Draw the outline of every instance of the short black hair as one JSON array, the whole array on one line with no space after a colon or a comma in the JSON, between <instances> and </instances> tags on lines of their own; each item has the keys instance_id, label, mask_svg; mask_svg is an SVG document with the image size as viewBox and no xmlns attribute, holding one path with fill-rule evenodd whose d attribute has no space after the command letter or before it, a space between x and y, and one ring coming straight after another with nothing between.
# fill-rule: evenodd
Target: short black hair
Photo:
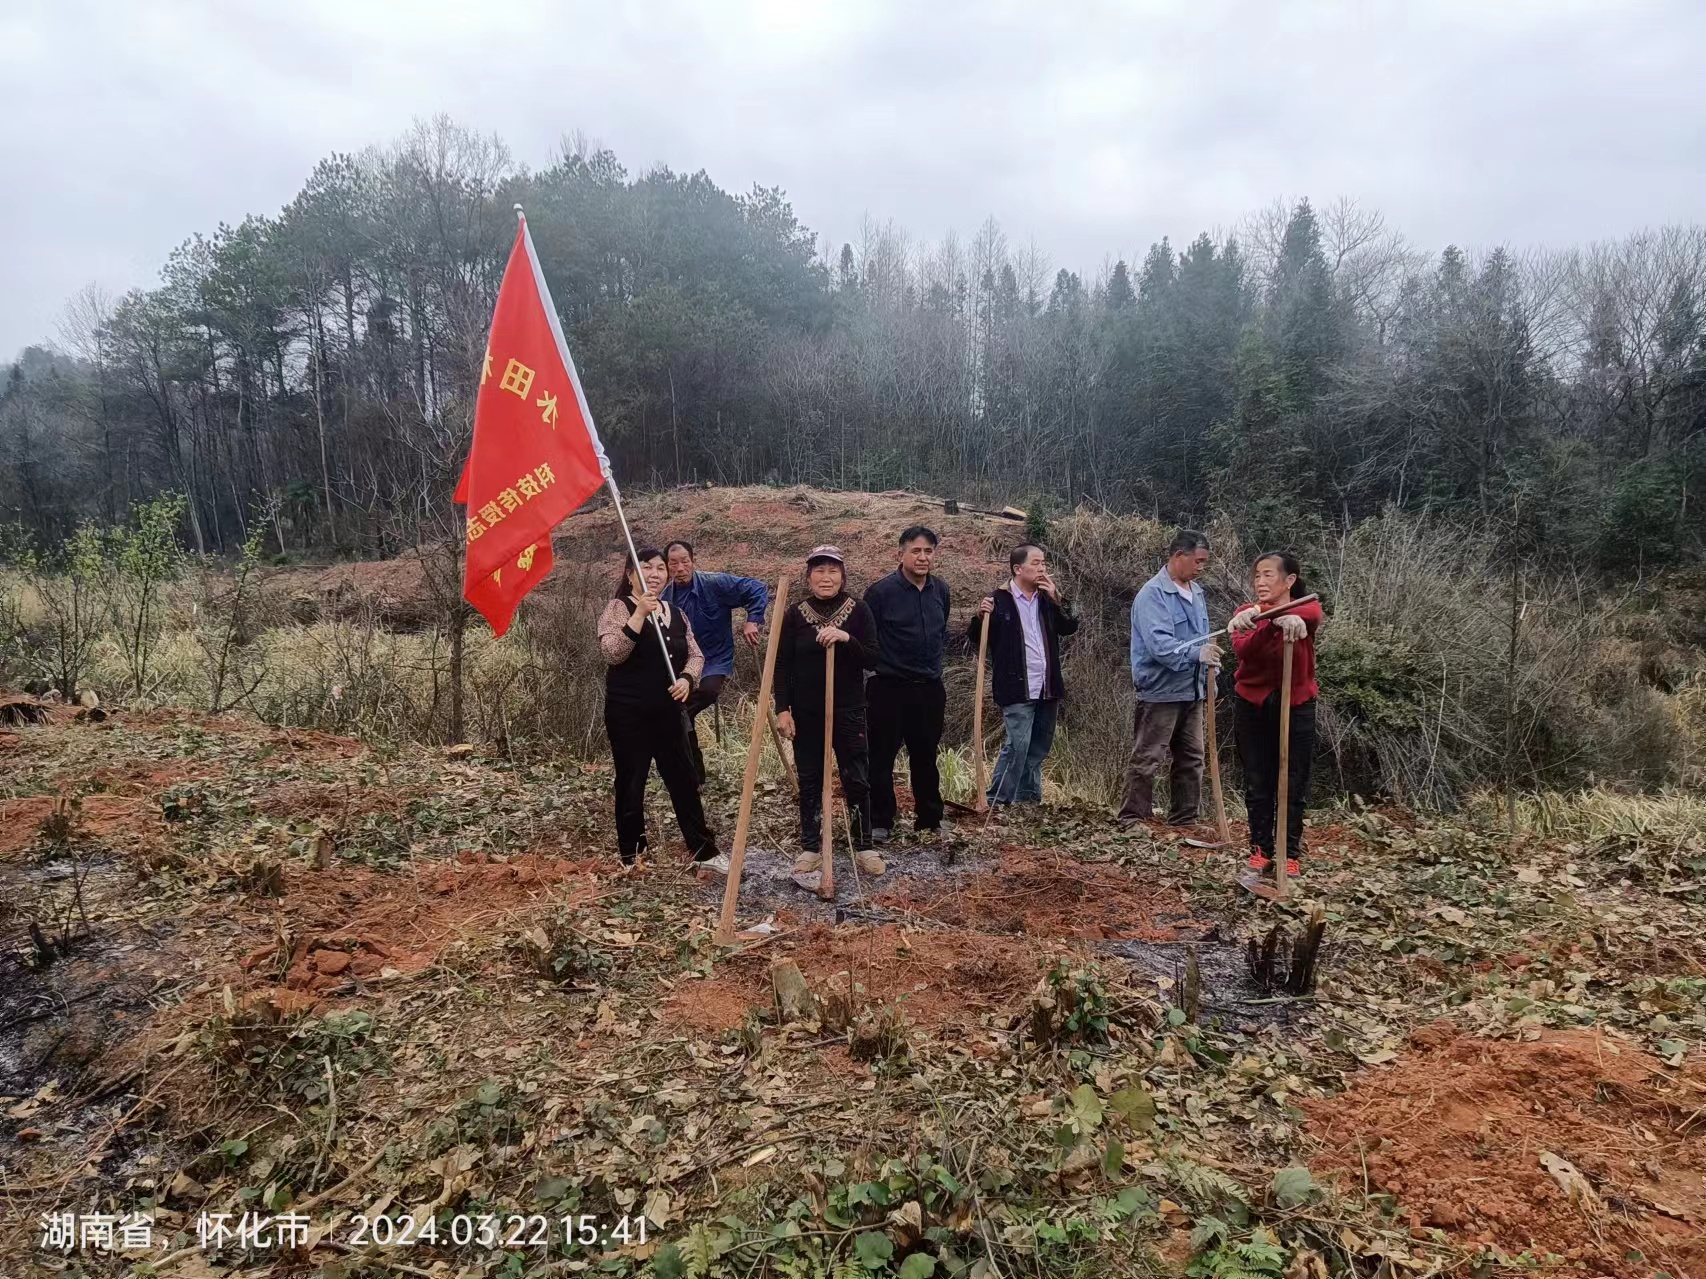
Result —
<instances>
[{"instance_id":1,"label":"short black hair","mask_svg":"<svg viewBox=\"0 0 1706 1279\"><path fill-rule=\"evenodd\" d=\"M691 560L697 558L693 545L685 540L678 539L668 542L664 548L664 555L667 561L668 554L676 547L680 547L686 550Z\"/></svg>"},{"instance_id":2,"label":"short black hair","mask_svg":"<svg viewBox=\"0 0 1706 1279\"><path fill-rule=\"evenodd\" d=\"M929 527L922 525L913 525L903 530L899 536L898 546L904 547L913 541L921 537L927 539L931 546L935 547L939 545L938 535Z\"/></svg>"},{"instance_id":3,"label":"short black hair","mask_svg":"<svg viewBox=\"0 0 1706 1279\"><path fill-rule=\"evenodd\" d=\"M1168 546L1168 556L1193 552L1199 549L1210 549L1210 540L1205 533L1193 529L1181 528L1175 534Z\"/></svg>"},{"instance_id":4,"label":"short black hair","mask_svg":"<svg viewBox=\"0 0 1706 1279\"><path fill-rule=\"evenodd\" d=\"M1027 561L1029 553L1034 550L1042 553L1046 556L1046 552L1043 547L1034 543L1023 543L1013 548L1010 554L1010 569L1015 570Z\"/></svg>"}]
</instances>

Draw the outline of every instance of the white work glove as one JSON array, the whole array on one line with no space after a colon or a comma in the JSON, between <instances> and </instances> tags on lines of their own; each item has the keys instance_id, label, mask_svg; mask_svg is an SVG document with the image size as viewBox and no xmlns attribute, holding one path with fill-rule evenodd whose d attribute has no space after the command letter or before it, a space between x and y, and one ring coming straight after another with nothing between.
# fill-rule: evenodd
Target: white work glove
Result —
<instances>
[{"instance_id":1,"label":"white work glove","mask_svg":"<svg viewBox=\"0 0 1706 1279\"><path fill-rule=\"evenodd\" d=\"M1260 605L1249 605L1235 613L1228 624L1228 632L1235 634L1254 628L1261 611Z\"/></svg>"},{"instance_id":2,"label":"white work glove","mask_svg":"<svg viewBox=\"0 0 1706 1279\"><path fill-rule=\"evenodd\" d=\"M1286 614L1275 619L1275 624L1281 632L1284 639L1288 641L1297 641L1303 639L1307 633L1307 625L1304 619L1293 614Z\"/></svg>"},{"instance_id":3,"label":"white work glove","mask_svg":"<svg viewBox=\"0 0 1706 1279\"><path fill-rule=\"evenodd\" d=\"M1211 642L1205 644L1198 651L1197 660L1202 664L1217 668L1221 665L1222 651L1216 643Z\"/></svg>"}]
</instances>

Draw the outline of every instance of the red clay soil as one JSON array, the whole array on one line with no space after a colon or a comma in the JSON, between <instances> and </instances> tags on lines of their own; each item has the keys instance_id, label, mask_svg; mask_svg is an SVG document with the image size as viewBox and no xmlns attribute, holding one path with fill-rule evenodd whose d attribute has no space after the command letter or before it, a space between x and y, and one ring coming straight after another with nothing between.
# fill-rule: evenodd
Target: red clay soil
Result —
<instances>
[{"instance_id":1,"label":"red clay soil","mask_svg":"<svg viewBox=\"0 0 1706 1279\"><path fill-rule=\"evenodd\" d=\"M120 796L153 798L160 792L189 779L208 776L211 770L194 768L183 762L164 762L142 759L131 759L119 764L96 767L70 783L66 789L81 788Z\"/></svg>"},{"instance_id":2,"label":"red clay soil","mask_svg":"<svg viewBox=\"0 0 1706 1279\"><path fill-rule=\"evenodd\" d=\"M357 780L330 783L303 779L289 779L268 787L255 797L256 810L268 816L295 821L318 819L338 825L371 813L385 812L400 817L405 813L411 800L424 793L423 788L394 779L382 786L369 785Z\"/></svg>"},{"instance_id":3,"label":"red clay soil","mask_svg":"<svg viewBox=\"0 0 1706 1279\"><path fill-rule=\"evenodd\" d=\"M1535 1043L1475 1038L1441 1021L1418 1031L1396 1065L1367 1071L1342 1095L1304 1103L1310 1131L1323 1147L1311 1166L1348 1189L1368 1189L1393 1195L1410 1226L1439 1227L1462 1245L1493 1244L1512 1257L1526 1251L1558 1254L1595 1272L1636 1278L1661 1270L1677 1276L1706 1276L1706 1072L1670 1072L1632 1045L1583 1032L1547 1032ZM1572 1202L1540 1162L1543 1152L1565 1159L1587 1178L1601 1203Z\"/></svg>"},{"instance_id":4,"label":"red clay soil","mask_svg":"<svg viewBox=\"0 0 1706 1279\"><path fill-rule=\"evenodd\" d=\"M636 539L658 545L678 536L692 542L702 567L735 571L773 582L782 570L791 573L797 598L805 553L815 545L829 541L842 548L855 594L896 567L898 532L915 523L927 524L939 533L938 571L947 579L963 610L980 593L1007 577L1007 549L1023 536L1023 523L969 512L948 516L940 500L908 493L834 493L798 487L782 489L753 486L645 494L626 503ZM614 563L622 541L613 511L604 507L565 522L554 545L558 563L566 568L571 560Z\"/></svg>"},{"instance_id":5,"label":"red clay soil","mask_svg":"<svg viewBox=\"0 0 1706 1279\"><path fill-rule=\"evenodd\" d=\"M1081 862L1063 853L1008 848L1003 849L999 868L948 884L924 882L898 886L873 898L879 905L913 912L953 925L994 933L1059 938L1177 941L1180 927L1190 923L1187 909L1171 890L1159 884L1141 884L1114 865Z\"/></svg>"},{"instance_id":6,"label":"red clay soil","mask_svg":"<svg viewBox=\"0 0 1706 1279\"><path fill-rule=\"evenodd\" d=\"M437 865L414 874L383 874L360 868L336 867L323 871L290 869L278 910L295 941L284 968L283 989L299 996L268 992L294 1008L351 980L376 976L388 967L406 975L424 970L457 938L492 929L506 914L555 895L570 905L595 895L597 860L576 861L526 854L501 863L470 860ZM281 966L276 943L258 947L242 959L241 967L266 980L276 976ZM272 913L245 918L262 937L274 928Z\"/></svg>"},{"instance_id":7,"label":"red clay soil","mask_svg":"<svg viewBox=\"0 0 1706 1279\"><path fill-rule=\"evenodd\" d=\"M677 537L694 543L701 567L750 574L773 584L783 569L791 574L797 599L804 555L813 545L834 541L846 556L851 587L857 594L896 566L896 535L912 523L926 523L942 537L937 570L949 583L962 613L978 595L1007 578L1007 549L1023 536L1023 522L970 512L947 516L941 500L908 493L834 493L801 488L752 487L674 490L632 495L625 504L637 544L661 545ZM421 565L412 552L397 559L269 571L268 590L313 599L321 615L347 615L365 607L396 623L416 622L430 616L431 604ZM563 523L552 538L556 567L544 586L547 592L584 590L589 570L603 591L625 545L613 510L607 502L590 506Z\"/></svg>"},{"instance_id":8,"label":"red clay soil","mask_svg":"<svg viewBox=\"0 0 1706 1279\"><path fill-rule=\"evenodd\" d=\"M311 598L321 613L350 615L365 609L392 623L418 622L426 616L431 597L421 560L412 550L394 559L379 561L354 561L319 570L297 570L267 578L269 587Z\"/></svg>"},{"instance_id":9,"label":"red clay soil","mask_svg":"<svg viewBox=\"0 0 1706 1279\"><path fill-rule=\"evenodd\" d=\"M895 1003L911 1023L925 1029L976 1021L983 1013L1017 1009L1027 1000L1049 958L1061 948L1028 939L1008 939L956 931L911 931L891 925L856 929L816 924L720 963L711 979L682 984L666 1004L664 1013L680 1023L706 1032L739 1027L749 1007L773 1003L769 966L781 958L795 961L813 989L821 994L835 975L848 972L863 990L862 1000Z\"/></svg>"},{"instance_id":10,"label":"red clay soil","mask_svg":"<svg viewBox=\"0 0 1706 1279\"><path fill-rule=\"evenodd\" d=\"M91 794L81 797L81 837L120 848L152 846L164 838L165 826L159 802L152 794L131 796ZM42 838L41 824L54 811L55 796L30 796L25 798L0 799L0 857L15 855Z\"/></svg>"}]
</instances>

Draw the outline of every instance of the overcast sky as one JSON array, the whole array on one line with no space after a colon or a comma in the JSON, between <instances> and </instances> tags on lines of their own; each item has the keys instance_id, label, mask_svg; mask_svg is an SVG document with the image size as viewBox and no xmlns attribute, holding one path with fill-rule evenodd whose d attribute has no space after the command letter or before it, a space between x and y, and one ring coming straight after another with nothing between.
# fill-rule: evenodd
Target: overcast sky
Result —
<instances>
[{"instance_id":1,"label":"overcast sky","mask_svg":"<svg viewBox=\"0 0 1706 1279\"><path fill-rule=\"evenodd\" d=\"M632 172L657 163L708 173L727 189L782 185L805 223L839 245L868 212L930 240L995 215L1015 242L1034 242L1051 263L1092 271L1108 254L1140 255L1152 240L1226 225L1278 196L1357 197L1424 245L1566 244L1699 217L1706 204L1706 3L1701 0L1283 0L1126 0L1122 3L861 0L819 6L804 0L579 3L575 0L107 0L0 0L0 360L53 334L67 296L92 280L116 290L151 284L167 252L192 232L285 205L320 156L393 140L414 118L441 112L507 140L521 162L540 167L575 128L613 148Z\"/></svg>"}]
</instances>

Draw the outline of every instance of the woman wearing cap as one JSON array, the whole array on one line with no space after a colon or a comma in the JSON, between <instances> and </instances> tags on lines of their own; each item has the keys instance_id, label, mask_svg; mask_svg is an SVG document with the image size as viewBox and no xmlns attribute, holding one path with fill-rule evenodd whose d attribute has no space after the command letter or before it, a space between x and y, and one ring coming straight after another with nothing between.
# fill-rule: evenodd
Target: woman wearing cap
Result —
<instances>
[{"instance_id":1,"label":"woman wearing cap","mask_svg":"<svg viewBox=\"0 0 1706 1279\"><path fill-rule=\"evenodd\" d=\"M615 766L615 814L619 851L623 863L630 866L648 848L644 796L653 762L668 791L680 829L696 865L722 873L727 871L727 858L718 853L714 833L708 828L686 739L682 707L700 676L704 661L684 612L658 598L668 576L663 552L649 547L637 552L639 571L625 564L614 595L599 618L597 632L601 650L607 662L605 724Z\"/></svg>"},{"instance_id":2,"label":"woman wearing cap","mask_svg":"<svg viewBox=\"0 0 1706 1279\"><path fill-rule=\"evenodd\" d=\"M1317 693L1315 637L1324 616L1318 600L1275 618L1257 622L1258 615L1307 594L1296 557L1286 552L1268 552L1253 564L1252 584L1257 601L1233 614L1228 627L1237 661L1234 711L1237 754L1243 771L1251 848L1248 866L1259 874L1272 874L1278 789L1280 704L1284 647L1288 640L1294 644L1287 797L1287 875L1298 875L1302 850L1304 808L1309 785L1314 744Z\"/></svg>"},{"instance_id":3,"label":"woman wearing cap","mask_svg":"<svg viewBox=\"0 0 1706 1279\"><path fill-rule=\"evenodd\" d=\"M843 556L837 547L815 547L806 560L807 597L783 614L778 646L774 691L778 732L796 742L802 848L813 853L820 847L825 681L828 649L835 645L833 747L861 870L881 874L881 864L870 853L869 754L864 686L866 671L874 666L876 651L875 625L868 606L847 594Z\"/></svg>"}]
</instances>

